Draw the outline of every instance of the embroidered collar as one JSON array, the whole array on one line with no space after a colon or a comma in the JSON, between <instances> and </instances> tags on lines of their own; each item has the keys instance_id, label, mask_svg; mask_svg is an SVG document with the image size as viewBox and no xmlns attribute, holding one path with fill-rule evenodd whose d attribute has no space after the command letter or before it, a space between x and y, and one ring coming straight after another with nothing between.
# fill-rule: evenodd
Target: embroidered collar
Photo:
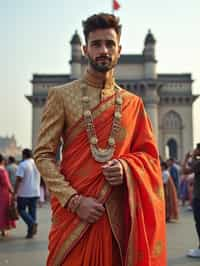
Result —
<instances>
[{"instance_id":1,"label":"embroidered collar","mask_svg":"<svg viewBox=\"0 0 200 266\"><path fill-rule=\"evenodd\" d=\"M93 87L102 89L103 90L113 90L114 88L114 84L115 82L112 74L109 78L108 77L106 81L101 79L93 74L87 70L86 71L83 77L83 78L88 85Z\"/></svg>"}]
</instances>

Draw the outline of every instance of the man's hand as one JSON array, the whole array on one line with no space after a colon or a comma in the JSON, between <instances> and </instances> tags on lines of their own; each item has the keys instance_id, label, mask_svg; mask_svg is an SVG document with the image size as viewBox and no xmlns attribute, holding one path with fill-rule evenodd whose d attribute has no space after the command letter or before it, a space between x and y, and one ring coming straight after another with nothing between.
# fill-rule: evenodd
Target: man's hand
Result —
<instances>
[{"instance_id":1,"label":"man's hand","mask_svg":"<svg viewBox=\"0 0 200 266\"><path fill-rule=\"evenodd\" d=\"M112 186L117 186L122 184L123 182L124 177L123 174L124 174L122 165L119 160L113 159L106 164L102 166L103 173L108 183Z\"/></svg>"},{"instance_id":2,"label":"man's hand","mask_svg":"<svg viewBox=\"0 0 200 266\"><path fill-rule=\"evenodd\" d=\"M100 217L104 214L105 210L105 209L103 206L103 204L99 203L97 200L91 197L86 197L82 196L80 205L76 211L76 213L79 217L82 220L89 223L94 223L98 221Z\"/></svg>"}]
</instances>

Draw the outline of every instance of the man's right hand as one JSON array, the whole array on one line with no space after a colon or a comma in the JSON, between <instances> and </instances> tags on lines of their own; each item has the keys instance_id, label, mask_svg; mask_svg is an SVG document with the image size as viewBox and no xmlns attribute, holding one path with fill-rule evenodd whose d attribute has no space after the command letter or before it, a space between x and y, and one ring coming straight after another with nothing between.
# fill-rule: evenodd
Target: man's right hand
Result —
<instances>
[{"instance_id":1,"label":"man's right hand","mask_svg":"<svg viewBox=\"0 0 200 266\"><path fill-rule=\"evenodd\" d=\"M91 197L86 197L82 196L80 205L79 206L76 212L80 219L86 222L90 223L94 223L98 221L100 217L104 214L105 210L102 203L100 203L95 199Z\"/></svg>"}]
</instances>

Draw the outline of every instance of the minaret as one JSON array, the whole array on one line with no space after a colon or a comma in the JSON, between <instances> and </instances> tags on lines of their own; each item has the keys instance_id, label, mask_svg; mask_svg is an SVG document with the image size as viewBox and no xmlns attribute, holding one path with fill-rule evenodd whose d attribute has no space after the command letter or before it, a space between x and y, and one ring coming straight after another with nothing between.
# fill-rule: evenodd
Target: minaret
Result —
<instances>
[{"instance_id":1,"label":"minaret","mask_svg":"<svg viewBox=\"0 0 200 266\"><path fill-rule=\"evenodd\" d=\"M156 70L156 64L157 62L155 58L155 47L156 41L153 35L149 29L148 33L145 38L144 45L143 55L144 57L144 73L145 79L154 79L157 77Z\"/></svg>"},{"instance_id":2,"label":"minaret","mask_svg":"<svg viewBox=\"0 0 200 266\"><path fill-rule=\"evenodd\" d=\"M79 36L77 31L75 31L74 35L73 35L70 43L71 45L71 58L70 62L71 66L71 77L74 79L80 78L81 74L81 62L82 54L81 41L80 36Z\"/></svg>"},{"instance_id":3,"label":"minaret","mask_svg":"<svg viewBox=\"0 0 200 266\"><path fill-rule=\"evenodd\" d=\"M144 57L144 85L145 89L144 94L144 102L146 110L150 118L155 136L158 142L158 106L159 100L158 89L162 85L158 83L157 79L156 64L157 62L155 58L155 46L156 42L154 37L150 30L149 29L148 33L145 38L144 45L143 55Z\"/></svg>"}]
</instances>

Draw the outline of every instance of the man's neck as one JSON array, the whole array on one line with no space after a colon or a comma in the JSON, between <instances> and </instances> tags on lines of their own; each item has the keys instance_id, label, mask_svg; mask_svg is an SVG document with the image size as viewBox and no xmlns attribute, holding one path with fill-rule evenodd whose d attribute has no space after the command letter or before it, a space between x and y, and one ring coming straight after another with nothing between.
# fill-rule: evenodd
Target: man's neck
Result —
<instances>
[{"instance_id":1,"label":"man's neck","mask_svg":"<svg viewBox=\"0 0 200 266\"><path fill-rule=\"evenodd\" d=\"M106 72L99 72L95 70L89 66L88 65L88 69L89 73L92 73L90 74L94 76L98 79L104 81L111 78L113 75L113 69L110 70Z\"/></svg>"},{"instance_id":2,"label":"man's neck","mask_svg":"<svg viewBox=\"0 0 200 266\"><path fill-rule=\"evenodd\" d=\"M114 81L113 78L113 69L109 71L104 73L102 72L95 71L95 70L88 66L87 71L85 76L86 80L90 83L92 82L94 86L96 85L98 87L102 89L104 89L111 88Z\"/></svg>"}]
</instances>

